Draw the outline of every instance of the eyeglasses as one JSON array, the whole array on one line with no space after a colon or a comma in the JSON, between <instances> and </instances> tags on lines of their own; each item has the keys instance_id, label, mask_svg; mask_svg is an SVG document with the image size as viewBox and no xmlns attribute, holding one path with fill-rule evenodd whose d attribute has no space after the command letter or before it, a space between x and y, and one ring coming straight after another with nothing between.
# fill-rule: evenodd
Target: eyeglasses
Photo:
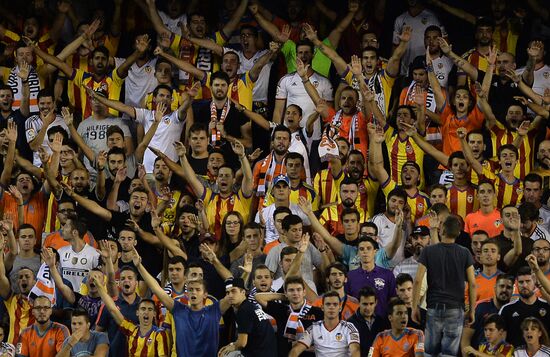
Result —
<instances>
[{"instance_id":1,"label":"eyeglasses","mask_svg":"<svg viewBox=\"0 0 550 357\"><path fill-rule=\"evenodd\" d=\"M238 221L228 221L227 220L226 225L234 225L232 226L236 225L238 225L241 223Z\"/></svg>"},{"instance_id":2,"label":"eyeglasses","mask_svg":"<svg viewBox=\"0 0 550 357\"><path fill-rule=\"evenodd\" d=\"M72 209L61 209L63 210L59 210L58 212L66 215L67 214L73 213L76 211Z\"/></svg>"},{"instance_id":3,"label":"eyeglasses","mask_svg":"<svg viewBox=\"0 0 550 357\"><path fill-rule=\"evenodd\" d=\"M52 308L50 307L52 306L35 306L34 305L33 310L42 311L46 311Z\"/></svg>"},{"instance_id":4,"label":"eyeglasses","mask_svg":"<svg viewBox=\"0 0 550 357\"><path fill-rule=\"evenodd\" d=\"M550 251L550 248L546 247L544 248L533 248L533 252L542 252L546 253Z\"/></svg>"}]
</instances>

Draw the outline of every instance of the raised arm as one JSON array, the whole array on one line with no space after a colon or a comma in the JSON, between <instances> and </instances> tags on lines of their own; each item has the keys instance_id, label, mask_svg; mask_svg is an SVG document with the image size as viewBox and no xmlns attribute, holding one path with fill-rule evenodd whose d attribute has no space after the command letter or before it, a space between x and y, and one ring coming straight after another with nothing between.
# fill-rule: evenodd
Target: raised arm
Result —
<instances>
[{"instance_id":1,"label":"raised arm","mask_svg":"<svg viewBox=\"0 0 550 357\"><path fill-rule=\"evenodd\" d=\"M35 44L32 48L35 54L39 57L45 62L54 66L63 72L68 78L72 78L75 70L66 63L60 59L43 51Z\"/></svg>"},{"instance_id":2,"label":"raised arm","mask_svg":"<svg viewBox=\"0 0 550 357\"><path fill-rule=\"evenodd\" d=\"M438 43L442 52L448 57L453 60L457 67L468 75L473 81L477 81L478 75L478 69L466 60L452 51L452 46L448 44L444 38L440 37L438 39Z\"/></svg>"},{"instance_id":3,"label":"raised arm","mask_svg":"<svg viewBox=\"0 0 550 357\"><path fill-rule=\"evenodd\" d=\"M128 76L128 72L130 68L137 60L139 58L147 51L150 45L150 40L147 34L136 37L135 42L135 49L133 53L118 67L115 70L118 76L122 79L126 78Z\"/></svg>"},{"instance_id":4,"label":"raised arm","mask_svg":"<svg viewBox=\"0 0 550 357\"><path fill-rule=\"evenodd\" d=\"M318 39L317 33L309 24L305 23L303 27L307 39L311 41L317 48L331 60L334 65L336 70L339 75L343 75L347 69L348 66L344 59L333 49L326 45Z\"/></svg>"},{"instance_id":5,"label":"raised arm","mask_svg":"<svg viewBox=\"0 0 550 357\"><path fill-rule=\"evenodd\" d=\"M22 94L20 107L20 111L23 116L26 117L30 116L30 87L28 82L28 78L30 73L30 65L26 61L22 61L19 67L18 77L21 79L22 85Z\"/></svg>"},{"instance_id":6,"label":"raised arm","mask_svg":"<svg viewBox=\"0 0 550 357\"><path fill-rule=\"evenodd\" d=\"M484 115L486 120L485 121L485 125L488 130L490 130L497 124L497 120L491 107L487 100L487 93L480 89L477 93L477 99L478 97L477 103L480 109Z\"/></svg>"},{"instance_id":7,"label":"raised arm","mask_svg":"<svg viewBox=\"0 0 550 357\"><path fill-rule=\"evenodd\" d=\"M466 141L467 133L467 129L462 127L457 129L457 135L459 139L464 156L466 160L477 174L480 175L483 173L483 167L481 163L477 160L475 158L470 146Z\"/></svg>"},{"instance_id":8,"label":"raised arm","mask_svg":"<svg viewBox=\"0 0 550 357\"><path fill-rule=\"evenodd\" d=\"M446 12L459 18L473 25L474 24L476 23L476 16L475 16L460 8L454 7L440 0L430 0L429 3L438 7Z\"/></svg>"},{"instance_id":9,"label":"raised arm","mask_svg":"<svg viewBox=\"0 0 550 357\"><path fill-rule=\"evenodd\" d=\"M447 167L449 157L429 143L425 139L425 138L419 135L414 125L412 125L405 123L401 124L407 128L407 133L423 151L431 156L435 159L441 164Z\"/></svg>"},{"instance_id":10,"label":"raised arm","mask_svg":"<svg viewBox=\"0 0 550 357\"><path fill-rule=\"evenodd\" d=\"M61 113L65 123L69 129L72 138L80 149L84 155L92 164L95 160L95 154L91 148L87 145L78 132L74 125L73 113L71 113L68 107L62 107Z\"/></svg>"},{"instance_id":11,"label":"raised arm","mask_svg":"<svg viewBox=\"0 0 550 357\"><path fill-rule=\"evenodd\" d=\"M214 252L208 245L204 243L200 245L200 250L203 255L208 262L213 265L216 271L220 277L224 280L226 280L233 277L232 273L223 265Z\"/></svg>"},{"instance_id":12,"label":"raised arm","mask_svg":"<svg viewBox=\"0 0 550 357\"><path fill-rule=\"evenodd\" d=\"M88 97L92 98L109 107L126 114L130 116L132 119L136 119L136 113L135 108L127 105L122 102L115 100L109 99L99 94L92 89L86 86L86 90Z\"/></svg>"},{"instance_id":13,"label":"raised arm","mask_svg":"<svg viewBox=\"0 0 550 357\"><path fill-rule=\"evenodd\" d=\"M237 140L235 140L230 143L234 152L239 158L243 175L243 178L241 186L241 190L244 196L248 197L252 196L253 192L253 177L251 168L245 152L245 149L241 142Z\"/></svg>"},{"instance_id":14,"label":"raised arm","mask_svg":"<svg viewBox=\"0 0 550 357\"><path fill-rule=\"evenodd\" d=\"M442 90L438 80L437 79L434 72L433 65L431 58L429 54L429 50L426 51L426 61L428 76L429 84L433 91L436 104L436 111L442 111L444 107L445 103L445 97Z\"/></svg>"},{"instance_id":15,"label":"raised arm","mask_svg":"<svg viewBox=\"0 0 550 357\"><path fill-rule=\"evenodd\" d=\"M101 280L95 275L90 275L90 278L97 287L98 293L105 306L109 312L114 321L117 325L121 325L124 320L124 316L121 311L120 311L111 297L108 293Z\"/></svg>"},{"instance_id":16,"label":"raised arm","mask_svg":"<svg viewBox=\"0 0 550 357\"><path fill-rule=\"evenodd\" d=\"M335 48L337 48L342 35L344 31L348 28L352 21L355 15L359 9L359 2L354 0L355 1L348 1L348 12L337 25L328 35L328 39L331 45Z\"/></svg>"},{"instance_id":17,"label":"raised arm","mask_svg":"<svg viewBox=\"0 0 550 357\"><path fill-rule=\"evenodd\" d=\"M279 30L275 24L268 20L263 16L259 10L259 5L255 3L249 6L249 10L252 14L262 29L266 31L274 40L281 43L285 43L288 39L289 32L290 28L283 29L283 32L279 31Z\"/></svg>"},{"instance_id":18,"label":"raised arm","mask_svg":"<svg viewBox=\"0 0 550 357\"><path fill-rule=\"evenodd\" d=\"M496 46L497 45L493 45L489 50L488 63L487 72L486 72L481 86L481 90L488 96L490 89L492 81L493 74L498 53Z\"/></svg>"},{"instance_id":19,"label":"raised arm","mask_svg":"<svg viewBox=\"0 0 550 357\"><path fill-rule=\"evenodd\" d=\"M6 268L4 262L4 254L0 254L0 295L3 299L7 299L10 296L11 292L9 278L8 280L7 275ZM4 238L0 239L0 247L2 251L4 250L5 242Z\"/></svg>"},{"instance_id":20,"label":"raised arm","mask_svg":"<svg viewBox=\"0 0 550 357\"><path fill-rule=\"evenodd\" d=\"M4 191L2 187L7 187L10 183L15 161L16 153L16 143L18 134L16 125L13 119L9 119L7 125L7 132L8 146L6 155L4 163L4 168L0 176L0 194Z\"/></svg>"},{"instance_id":21,"label":"raised arm","mask_svg":"<svg viewBox=\"0 0 550 357\"><path fill-rule=\"evenodd\" d=\"M272 293L269 292L265 293L257 293L255 296L256 301L263 307L265 308L268 304L271 301L275 301L280 300L284 301L288 299L287 298L285 294L281 293Z\"/></svg>"},{"instance_id":22,"label":"raised arm","mask_svg":"<svg viewBox=\"0 0 550 357\"><path fill-rule=\"evenodd\" d=\"M263 129L268 130L272 129L272 124L273 123L273 128L276 127L274 123L266 120L263 116L259 114L249 110L238 102L232 98L228 98L234 103L236 109L244 114L244 115Z\"/></svg>"},{"instance_id":23,"label":"raised arm","mask_svg":"<svg viewBox=\"0 0 550 357\"><path fill-rule=\"evenodd\" d=\"M194 77L202 81L206 76L206 72L203 71L192 65L191 64L173 56L165 52L162 48L157 46L154 51L154 54L160 57L164 58L176 66L180 69L188 73Z\"/></svg>"},{"instance_id":24,"label":"raised arm","mask_svg":"<svg viewBox=\"0 0 550 357\"><path fill-rule=\"evenodd\" d=\"M307 215L311 223L311 227L314 232L318 233L333 251L339 256L343 256L344 244L339 240L331 235L319 221L315 215L312 209L312 204L303 197L299 197L299 206L302 211Z\"/></svg>"},{"instance_id":25,"label":"raised arm","mask_svg":"<svg viewBox=\"0 0 550 357\"><path fill-rule=\"evenodd\" d=\"M536 61L538 57L544 55L544 44L540 41L533 41L527 50L528 55L528 59L525 68L524 72L522 74L522 78L527 86L532 87L534 82L534 70Z\"/></svg>"},{"instance_id":26,"label":"raised arm","mask_svg":"<svg viewBox=\"0 0 550 357\"><path fill-rule=\"evenodd\" d=\"M388 258L391 259L394 257L403 240L403 233L404 213L402 209L397 209L395 215L395 227L393 237L389 243L384 249Z\"/></svg>"},{"instance_id":27,"label":"raised arm","mask_svg":"<svg viewBox=\"0 0 550 357\"><path fill-rule=\"evenodd\" d=\"M163 153L159 150L155 148L149 147L149 149L164 161L169 168L171 170L179 176L186 180L192 188L194 194L199 198L203 197L205 192L204 186L201 182L196 176L196 174L194 170L188 161L186 154L186 149L182 142L175 142L174 145L178 153L182 166L180 166L176 163L170 159Z\"/></svg>"},{"instance_id":28,"label":"raised arm","mask_svg":"<svg viewBox=\"0 0 550 357\"><path fill-rule=\"evenodd\" d=\"M157 280L149 273L141 263L141 258L134 248L132 260L138 271L142 277L146 285L165 307L170 311L172 311L174 307L174 301L164 290L159 284Z\"/></svg>"},{"instance_id":29,"label":"raised arm","mask_svg":"<svg viewBox=\"0 0 550 357\"><path fill-rule=\"evenodd\" d=\"M388 173L384 167L382 149L382 144L385 140L383 130L380 126L376 126L373 122L368 124L369 142L369 147L368 170L373 176L381 184L385 183L389 178Z\"/></svg>"},{"instance_id":30,"label":"raised arm","mask_svg":"<svg viewBox=\"0 0 550 357\"><path fill-rule=\"evenodd\" d=\"M511 216L511 225L510 229L512 230L512 234L513 248L504 256L503 261L507 267L511 267L523 253L523 249L521 235L520 231L521 221L519 216Z\"/></svg>"},{"instance_id":31,"label":"raised arm","mask_svg":"<svg viewBox=\"0 0 550 357\"><path fill-rule=\"evenodd\" d=\"M157 214L153 209L151 212L151 218L152 216L151 222L154 232L156 236L164 247L174 256L180 256L187 260L188 256L178 245L176 240L171 239L165 235L161 226L161 220Z\"/></svg>"},{"instance_id":32,"label":"raised arm","mask_svg":"<svg viewBox=\"0 0 550 357\"><path fill-rule=\"evenodd\" d=\"M49 266L50 274L53 279L56 289L58 289L64 298L72 305L75 301L75 295L73 289L65 284L56 266L56 257L51 248L46 248L41 250L41 257L44 262Z\"/></svg>"},{"instance_id":33,"label":"raised arm","mask_svg":"<svg viewBox=\"0 0 550 357\"><path fill-rule=\"evenodd\" d=\"M396 77L399 73L399 67L401 59L405 52L407 48L412 35L413 30L411 26L404 26L401 35L399 35L400 43L395 49L392 55L388 61L386 69L387 74L391 77Z\"/></svg>"},{"instance_id":34,"label":"raised arm","mask_svg":"<svg viewBox=\"0 0 550 357\"><path fill-rule=\"evenodd\" d=\"M67 195L80 205L82 207L88 211L98 216L105 221L110 222L112 218L112 214L109 210L102 207L97 203L74 192L74 190L64 183L62 184Z\"/></svg>"},{"instance_id":35,"label":"raised arm","mask_svg":"<svg viewBox=\"0 0 550 357\"><path fill-rule=\"evenodd\" d=\"M269 51L262 56L255 62L253 67L250 69L249 73L250 79L254 82L256 82L259 76L262 69L268 64L270 60L276 56L280 49L280 43L272 41L269 44Z\"/></svg>"},{"instance_id":36,"label":"raised arm","mask_svg":"<svg viewBox=\"0 0 550 357\"><path fill-rule=\"evenodd\" d=\"M235 10L231 16L229 20L224 26L221 31L226 38L230 37L233 32L237 29L240 22L246 11L248 4L249 0L241 0L238 6Z\"/></svg>"},{"instance_id":37,"label":"raised arm","mask_svg":"<svg viewBox=\"0 0 550 357\"><path fill-rule=\"evenodd\" d=\"M322 99L319 94L317 90L309 80L308 71L311 65L305 65L300 58L296 58L296 65L297 73L300 77L307 93L316 107Z\"/></svg>"}]
</instances>

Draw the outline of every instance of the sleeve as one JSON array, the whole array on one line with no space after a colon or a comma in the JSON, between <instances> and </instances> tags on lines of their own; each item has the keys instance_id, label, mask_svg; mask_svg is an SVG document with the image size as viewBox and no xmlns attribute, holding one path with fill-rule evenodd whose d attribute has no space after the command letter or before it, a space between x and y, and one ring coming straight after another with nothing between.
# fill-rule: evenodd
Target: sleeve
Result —
<instances>
[{"instance_id":1,"label":"sleeve","mask_svg":"<svg viewBox=\"0 0 550 357\"><path fill-rule=\"evenodd\" d=\"M333 89L332 85L330 81L323 77L323 88L320 94L321 97L327 101L332 101L334 100L333 93Z\"/></svg>"},{"instance_id":2,"label":"sleeve","mask_svg":"<svg viewBox=\"0 0 550 357\"><path fill-rule=\"evenodd\" d=\"M134 333L137 328L137 326L132 322L126 319L125 318L119 326L119 330L126 336L130 336Z\"/></svg>"},{"instance_id":3,"label":"sleeve","mask_svg":"<svg viewBox=\"0 0 550 357\"><path fill-rule=\"evenodd\" d=\"M124 82L124 78L121 78L118 73L118 67L111 72L111 78L114 84L118 86L122 86Z\"/></svg>"},{"instance_id":4,"label":"sleeve","mask_svg":"<svg viewBox=\"0 0 550 357\"><path fill-rule=\"evenodd\" d=\"M348 322L346 323L348 335L348 345L350 345L354 343L360 344L360 338L359 333L356 327L350 322Z\"/></svg>"},{"instance_id":5,"label":"sleeve","mask_svg":"<svg viewBox=\"0 0 550 357\"><path fill-rule=\"evenodd\" d=\"M58 352L62 349L64 342L70 335L68 328L62 325L58 331L56 338L56 352Z\"/></svg>"},{"instance_id":6,"label":"sleeve","mask_svg":"<svg viewBox=\"0 0 550 357\"><path fill-rule=\"evenodd\" d=\"M136 122L145 126L145 122L146 124L148 114L150 111L146 109L140 108L135 108L136 118L135 117ZM126 132L125 135L126 137Z\"/></svg>"},{"instance_id":7,"label":"sleeve","mask_svg":"<svg viewBox=\"0 0 550 357\"><path fill-rule=\"evenodd\" d=\"M265 263L265 264L269 269L272 273L276 273L278 269L279 261L279 249L274 248L270 250L270 251L266 258Z\"/></svg>"},{"instance_id":8,"label":"sleeve","mask_svg":"<svg viewBox=\"0 0 550 357\"><path fill-rule=\"evenodd\" d=\"M126 137L132 137L132 135L127 125L122 122L119 124L117 124L123 132L125 138ZM137 112L136 113L137 115Z\"/></svg>"},{"instance_id":9,"label":"sleeve","mask_svg":"<svg viewBox=\"0 0 550 357\"><path fill-rule=\"evenodd\" d=\"M74 69L73 72L73 77L69 79L72 80L74 84L78 86L82 86L83 84L83 82L87 75L87 73L80 69Z\"/></svg>"},{"instance_id":10,"label":"sleeve","mask_svg":"<svg viewBox=\"0 0 550 357\"><path fill-rule=\"evenodd\" d=\"M390 192L395 188L397 187L397 183L393 180L392 180L390 176L388 176L388 180L385 182L381 184L382 191L386 197L387 197Z\"/></svg>"},{"instance_id":11,"label":"sleeve","mask_svg":"<svg viewBox=\"0 0 550 357\"><path fill-rule=\"evenodd\" d=\"M287 80L288 76L284 76L279 82L277 87L276 94L276 99L287 99L287 94L288 96L286 85Z\"/></svg>"},{"instance_id":12,"label":"sleeve","mask_svg":"<svg viewBox=\"0 0 550 357\"><path fill-rule=\"evenodd\" d=\"M343 244L342 260L345 265L349 265L350 262L353 256L357 254L357 248L347 244Z\"/></svg>"},{"instance_id":13,"label":"sleeve","mask_svg":"<svg viewBox=\"0 0 550 357\"><path fill-rule=\"evenodd\" d=\"M110 314L103 303L102 303L97 316L96 322L95 324L100 327L106 330L111 322L111 316Z\"/></svg>"},{"instance_id":14,"label":"sleeve","mask_svg":"<svg viewBox=\"0 0 550 357\"><path fill-rule=\"evenodd\" d=\"M29 329L25 329L20 335L16 346L16 356L20 357L22 356L26 357L29 356L28 342L29 344L28 338L29 332L28 334Z\"/></svg>"},{"instance_id":15,"label":"sleeve","mask_svg":"<svg viewBox=\"0 0 550 357\"><path fill-rule=\"evenodd\" d=\"M223 46L227 43L228 39L228 38L224 33L223 31L216 31L214 34L214 39L215 43L221 46Z\"/></svg>"},{"instance_id":16,"label":"sleeve","mask_svg":"<svg viewBox=\"0 0 550 357\"><path fill-rule=\"evenodd\" d=\"M157 332L155 339L156 345L157 343L156 354L158 356L167 356L169 355L169 351L168 340L167 331L162 329Z\"/></svg>"},{"instance_id":17,"label":"sleeve","mask_svg":"<svg viewBox=\"0 0 550 357\"><path fill-rule=\"evenodd\" d=\"M375 339L369 351L368 357L381 357L380 350L382 346L382 339L380 335L381 334L378 334Z\"/></svg>"},{"instance_id":18,"label":"sleeve","mask_svg":"<svg viewBox=\"0 0 550 357\"><path fill-rule=\"evenodd\" d=\"M486 167L484 164L482 174L486 179L490 181L494 184L495 181L497 177L490 167Z\"/></svg>"},{"instance_id":19,"label":"sleeve","mask_svg":"<svg viewBox=\"0 0 550 357\"><path fill-rule=\"evenodd\" d=\"M321 254L317 248L310 244L308 249L309 249L311 255L311 259L312 265L319 269L321 269L322 265L322 258Z\"/></svg>"},{"instance_id":20,"label":"sleeve","mask_svg":"<svg viewBox=\"0 0 550 357\"><path fill-rule=\"evenodd\" d=\"M106 333L100 332L98 335L97 342L96 340L96 345L104 344L109 345L110 343L108 336Z\"/></svg>"},{"instance_id":21,"label":"sleeve","mask_svg":"<svg viewBox=\"0 0 550 357\"><path fill-rule=\"evenodd\" d=\"M240 334L249 334L249 335L253 332L254 326L254 319L258 319L255 315L254 311L252 311L253 305L251 304L243 304L239 309L236 315L235 320L237 324L237 332Z\"/></svg>"},{"instance_id":22,"label":"sleeve","mask_svg":"<svg viewBox=\"0 0 550 357\"><path fill-rule=\"evenodd\" d=\"M390 262L392 261L388 258L385 248L381 247L377 252L375 255L375 264L380 267L387 268L388 270L391 266Z\"/></svg>"},{"instance_id":23,"label":"sleeve","mask_svg":"<svg viewBox=\"0 0 550 357\"><path fill-rule=\"evenodd\" d=\"M313 345L313 331L312 333L313 327L315 325L310 325L301 336L298 342L301 343L309 348Z\"/></svg>"},{"instance_id":24,"label":"sleeve","mask_svg":"<svg viewBox=\"0 0 550 357\"><path fill-rule=\"evenodd\" d=\"M37 121L31 120L30 118L26 120L25 125L25 133L27 142L29 143L33 140L34 140L41 128L41 125L39 128L36 122Z\"/></svg>"},{"instance_id":25,"label":"sleeve","mask_svg":"<svg viewBox=\"0 0 550 357\"><path fill-rule=\"evenodd\" d=\"M426 249L423 249L418 259L418 262L426 267L427 267L427 264Z\"/></svg>"},{"instance_id":26,"label":"sleeve","mask_svg":"<svg viewBox=\"0 0 550 357\"><path fill-rule=\"evenodd\" d=\"M177 34L173 33L172 32L172 37L170 45L170 49L172 50L174 54L178 55L180 52L180 50L181 36Z\"/></svg>"},{"instance_id":27,"label":"sleeve","mask_svg":"<svg viewBox=\"0 0 550 357\"><path fill-rule=\"evenodd\" d=\"M296 46L294 42L295 41L289 40L285 42L281 48L281 52L283 55L287 68L287 73L291 73L295 71L296 71Z\"/></svg>"},{"instance_id":28,"label":"sleeve","mask_svg":"<svg viewBox=\"0 0 550 357\"><path fill-rule=\"evenodd\" d=\"M415 346L415 354L421 354L423 357L424 353L424 335L422 331L421 330L417 330L417 340Z\"/></svg>"}]
</instances>

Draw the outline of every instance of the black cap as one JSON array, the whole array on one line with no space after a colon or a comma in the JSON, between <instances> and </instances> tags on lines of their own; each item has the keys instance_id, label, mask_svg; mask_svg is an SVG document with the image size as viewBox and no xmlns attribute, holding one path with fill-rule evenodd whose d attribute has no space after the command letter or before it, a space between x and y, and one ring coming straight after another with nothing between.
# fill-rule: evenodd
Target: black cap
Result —
<instances>
[{"instance_id":1,"label":"black cap","mask_svg":"<svg viewBox=\"0 0 550 357\"><path fill-rule=\"evenodd\" d=\"M412 231L411 235L416 235L425 236L430 235L430 232L428 227L424 226L415 226Z\"/></svg>"},{"instance_id":2,"label":"black cap","mask_svg":"<svg viewBox=\"0 0 550 357\"><path fill-rule=\"evenodd\" d=\"M225 287L226 291L230 289L235 287L243 289L245 289L245 284L243 279L236 277L238 278L233 277L226 280L225 281Z\"/></svg>"}]
</instances>

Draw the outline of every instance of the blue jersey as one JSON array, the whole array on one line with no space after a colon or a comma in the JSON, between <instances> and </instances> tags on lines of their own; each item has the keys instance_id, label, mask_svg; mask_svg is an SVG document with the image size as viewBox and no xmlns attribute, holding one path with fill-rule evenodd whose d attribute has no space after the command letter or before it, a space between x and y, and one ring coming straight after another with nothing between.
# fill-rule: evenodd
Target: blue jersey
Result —
<instances>
[{"instance_id":1,"label":"blue jersey","mask_svg":"<svg viewBox=\"0 0 550 357\"><path fill-rule=\"evenodd\" d=\"M177 356L194 356L217 357L219 341L219 323L222 315L218 301L213 304L205 307L199 311L192 311L190 307L175 300L172 312L174 319L177 339L176 344Z\"/></svg>"}]
</instances>

